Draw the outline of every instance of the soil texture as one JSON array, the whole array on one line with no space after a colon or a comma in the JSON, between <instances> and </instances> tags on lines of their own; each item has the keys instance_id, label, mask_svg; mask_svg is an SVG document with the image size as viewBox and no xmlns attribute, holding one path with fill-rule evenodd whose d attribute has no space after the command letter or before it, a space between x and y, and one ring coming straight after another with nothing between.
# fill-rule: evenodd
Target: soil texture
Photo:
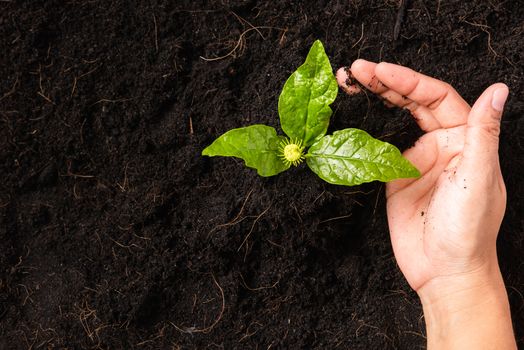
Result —
<instances>
[{"instance_id":1,"label":"soil texture","mask_svg":"<svg viewBox=\"0 0 524 350\"><path fill-rule=\"evenodd\" d=\"M425 330L420 303L396 265L389 238L383 183L371 183L351 188L325 184L303 165L271 178L262 178L233 158L203 158L200 151L226 130L258 123L278 127L277 98L286 79L302 62L315 39L322 40L334 69L349 64L358 57L398 63L451 83L470 104L488 85L501 80L512 90L502 122L500 158L508 192L507 210L498 241L498 253L511 304L515 330L520 346L524 348L524 175L523 63L524 7L523 1L406 1L371 0L267 1L245 0L199 1L99 1L0 1L0 349L425 349ZM360 128L405 150L422 134L407 111L388 108L371 93L349 97L341 91L334 105L330 131L351 127Z\"/></svg>"}]
</instances>

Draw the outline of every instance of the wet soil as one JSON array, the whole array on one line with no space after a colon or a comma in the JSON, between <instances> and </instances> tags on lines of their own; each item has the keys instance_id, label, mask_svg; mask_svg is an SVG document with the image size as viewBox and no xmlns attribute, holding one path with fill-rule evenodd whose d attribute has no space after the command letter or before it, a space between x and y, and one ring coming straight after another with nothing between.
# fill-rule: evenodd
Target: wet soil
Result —
<instances>
[{"instance_id":1,"label":"wet soil","mask_svg":"<svg viewBox=\"0 0 524 350\"><path fill-rule=\"evenodd\" d=\"M234 159L202 157L199 152L220 134L232 128L261 123L279 128L276 110L279 92L288 76L303 61L314 39L322 40L334 67L346 65L359 57L403 64L451 83L471 104L489 84L502 80L512 89L502 124L500 157L508 191L508 205L498 242L500 262L508 289L519 346L524 347L524 227L523 61L524 7L522 1L408 1L404 13L399 13L399 1L253 1L0 1L0 349L424 349L424 322L419 301L402 276L392 254L385 213L384 185L377 182L351 188L327 185L302 166L272 178L261 178ZM351 97L339 93L329 131L356 126L405 150L421 135L409 113L387 107L371 94Z\"/></svg>"}]
</instances>

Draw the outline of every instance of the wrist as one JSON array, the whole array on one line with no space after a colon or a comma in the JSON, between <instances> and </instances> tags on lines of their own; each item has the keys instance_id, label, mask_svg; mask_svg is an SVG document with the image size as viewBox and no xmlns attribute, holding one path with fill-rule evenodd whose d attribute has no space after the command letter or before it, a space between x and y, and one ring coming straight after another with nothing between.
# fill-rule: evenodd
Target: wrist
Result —
<instances>
[{"instance_id":1,"label":"wrist","mask_svg":"<svg viewBox=\"0 0 524 350\"><path fill-rule=\"evenodd\" d=\"M428 343L428 349L458 349L471 348L494 349L515 349L508 298L498 264L496 260L484 265L480 269L466 273L448 276L436 277L425 284L417 291L422 303L426 323ZM501 348L500 344L505 344Z\"/></svg>"},{"instance_id":2,"label":"wrist","mask_svg":"<svg viewBox=\"0 0 524 350\"><path fill-rule=\"evenodd\" d=\"M505 293L505 288L504 284L496 257L478 267L465 272L459 272L448 275L434 277L417 290L417 293L423 306L430 307L436 309L445 309L450 312L454 312L455 304L457 309L462 309L470 304L473 306L477 305L477 298L487 293L490 295L493 293Z\"/></svg>"}]
</instances>

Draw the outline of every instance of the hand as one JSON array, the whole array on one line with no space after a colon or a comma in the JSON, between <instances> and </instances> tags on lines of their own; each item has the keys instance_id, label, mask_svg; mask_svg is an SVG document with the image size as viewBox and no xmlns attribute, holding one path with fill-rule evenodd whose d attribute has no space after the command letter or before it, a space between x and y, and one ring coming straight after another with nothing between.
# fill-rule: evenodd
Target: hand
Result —
<instances>
[{"instance_id":1,"label":"hand","mask_svg":"<svg viewBox=\"0 0 524 350\"><path fill-rule=\"evenodd\" d=\"M415 145L403 154L421 171L421 178L394 181L387 184L388 214L393 249L399 266L413 289L417 291L430 281L440 277L476 271L495 257L495 241L505 209L506 195L498 159L498 140L501 112L493 109L490 103L495 90L499 98L506 98L508 90L504 84L496 84L488 88L480 98L472 110L451 86L443 82L423 75L404 67L386 63L377 64L358 59L351 67L351 72L360 83L392 104L410 110L420 127L427 132ZM344 72L338 72L339 81L345 82ZM502 109L503 100L497 108Z\"/></svg>"},{"instance_id":2,"label":"hand","mask_svg":"<svg viewBox=\"0 0 524 350\"><path fill-rule=\"evenodd\" d=\"M473 308L479 300L473 297L493 297L497 303L502 300L503 318L509 318L507 298L498 266L496 252L496 239L505 209L506 193L498 158L498 140L502 110L508 94L507 86L499 83L489 86L471 108L450 85L398 65L356 60L349 70L341 69L337 74L338 83L349 93L358 92L361 88L352 81L353 76L363 86L384 98L387 103L410 110L417 123L427 133L403 154L420 170L422 176L417 179L403 179L388 183L386 189L388 218L393 248L398 265L411 286L420 295L426 314L426 322L438 314L466 308L467 303ZM444 306L437 311L436 305ZM488 289L493 294L486 294ZM509 327L511 335L511 321Z\"/></svg>"}]
</instances>

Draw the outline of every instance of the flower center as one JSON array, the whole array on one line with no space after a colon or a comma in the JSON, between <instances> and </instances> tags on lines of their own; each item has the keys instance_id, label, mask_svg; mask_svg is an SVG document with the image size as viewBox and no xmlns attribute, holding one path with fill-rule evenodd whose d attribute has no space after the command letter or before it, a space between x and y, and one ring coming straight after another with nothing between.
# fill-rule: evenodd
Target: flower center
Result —
<instances>
[{"instance_id":1,"label":"flower center","mask_svg":"<svg viewBox=\"0 0 524 350\"><path fill-rule=\"evenodd\" d=\"M283 152L285 159L292 163L297 161L301 158L302 154L302 149L296 144L292 144L285 145Z\"/></svg>"},{"instance_id":2,"label":"flower center","mask_svg":"<svg viewBox=\"0 0 524 350\"><path fill-rule=\"evenodd\" d=\"M291 165L298 166L305 158L304 153L303 155L304 148L302 145L302 141L297 140L293 141L286 138L281 142L280 147L280 157L286 164Z\"/></svg>"}]
</instances>

